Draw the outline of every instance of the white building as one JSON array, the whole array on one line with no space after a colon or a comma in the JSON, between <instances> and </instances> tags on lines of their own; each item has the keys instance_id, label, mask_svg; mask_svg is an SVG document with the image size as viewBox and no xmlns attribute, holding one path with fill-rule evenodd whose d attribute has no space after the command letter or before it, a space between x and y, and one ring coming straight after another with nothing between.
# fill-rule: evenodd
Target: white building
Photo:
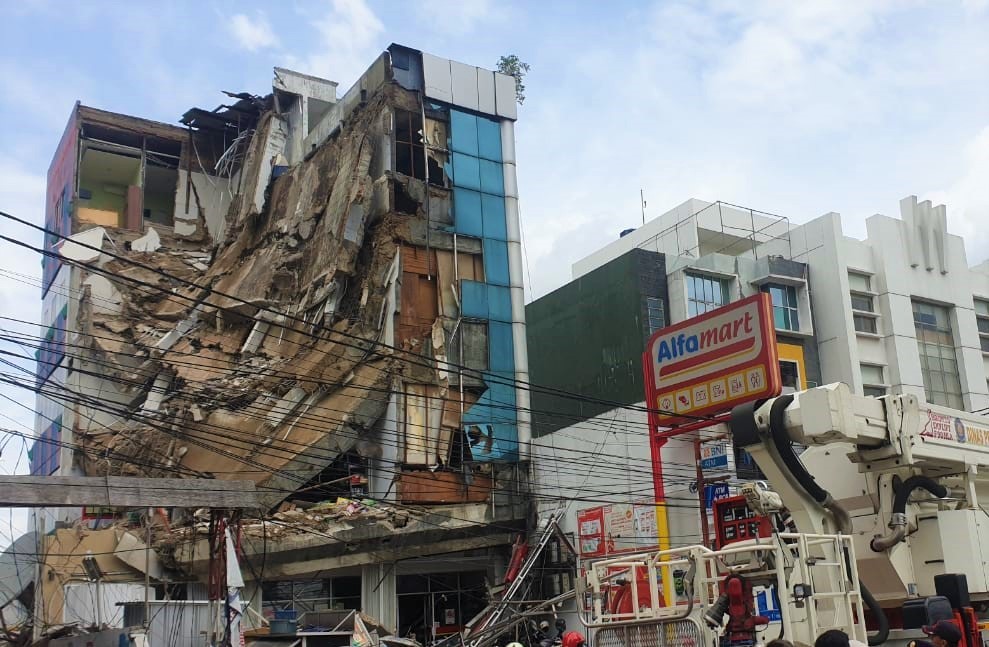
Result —
<instances>
[{"instance_id":1,"label":"white building","mask_svg":"<svg viewBox=\"0 0 989 647\"><path fill-rule=\"evenodd\" d=\"M668 282L662 317L666 326L764 289L773 295L777 339L785 388L794 390L841 380L861 394L912 393L927 401L972 411L989 407L989 262L969 268L962 238L946 232L945 206L934 207L911 196L901 201L901 218L875 215L867 219L867 239L857 240L843 235L840 216L832 212L795 227L783 218L731 205L690 200L573 264L573 278L582 278L636 248L661 253ZM615 409L537 438L533 448L537 482L544 510L557 504L555 498L572 499L563 528L577 535L577 511L597 505L652 501L651 460L644 412ZM663 453L667 505L665 519L658 520L657 544L685 545L699 541L698 497L689 487L696 475L692 436L668 443ZM565 476L551 466L568 459L582 463L582 469ZM645 337L656 328L656 321L642 321ZM530 362L534 382L539 383L539 367ZM529 326L539 326L530 314ZM625 403L644 407L642 401Z\"/></svg>"}]
</instances>

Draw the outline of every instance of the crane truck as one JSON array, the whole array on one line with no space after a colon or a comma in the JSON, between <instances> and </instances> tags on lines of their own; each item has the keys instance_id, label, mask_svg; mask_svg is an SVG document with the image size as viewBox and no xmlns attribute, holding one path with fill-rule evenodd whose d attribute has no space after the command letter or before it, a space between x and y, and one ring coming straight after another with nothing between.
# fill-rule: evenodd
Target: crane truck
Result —
<instances>
[{"instance_id":1,"label":"crane truck","mask_svg":"<svg viewBox=\"0 0 989 647\"><path fill-rule=\"evenodd\" d=\"M989 417L920 402L915 395L905 394L874 398L855 395L841 382L734 407L729 424L733 442L749 452L766 478L742 487L750 509L774 520L771 536L746 539L715 548L698 545L603 558L580 564L577 591L582 622L594 633L594 647L752 647L778 637L809 646L824 630L841 629L852 639L872 645L905 645L910 639L924 637L919 627L944 619L954 621L963 632L962 647L984 647L989 607L989 513L981 501L989 502ZM776 623L758 613L753 599L770 594L780 615Z\"/></svg>"}]
</instances>

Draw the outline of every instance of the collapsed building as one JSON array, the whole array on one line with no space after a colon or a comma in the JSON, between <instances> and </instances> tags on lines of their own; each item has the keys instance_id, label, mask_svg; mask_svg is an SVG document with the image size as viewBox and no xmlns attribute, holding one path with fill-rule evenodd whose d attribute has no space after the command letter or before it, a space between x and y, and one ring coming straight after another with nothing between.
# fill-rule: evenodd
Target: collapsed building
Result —
<instances>
[{"instance_id":1,"label":"collapsed building","mask_svg":"<svg viewBox=\"0 0 989 647\"><path fill-rule=\"evenodd\" d=\"M392 44L341 98L333 82L276 67L270 95L228 94L229 100L214 110L192 108L177 127L76 104L49 171L43 285L44 333L38 348L36 444L32 453L32 474L246 479L254 482L264 506L256 521L245 520L244 558L263 567L252 578L257 607L298 609L361 608L392 630L428 641L461 630L502 577L515 534L526 530L529 420L521 257L514 149L515 79ZM156 520L157 586L181 581L190 600L208 575L209 550L194 511L173 510ZM78 536L72 553L137 542L122 512L85 508L35 511L34 524L43 544ZM69 621L58 563L45 562L36 615L50 626ZM122 554L112 567L143 582L145 565Z\"/></svg>"}]
</instances>

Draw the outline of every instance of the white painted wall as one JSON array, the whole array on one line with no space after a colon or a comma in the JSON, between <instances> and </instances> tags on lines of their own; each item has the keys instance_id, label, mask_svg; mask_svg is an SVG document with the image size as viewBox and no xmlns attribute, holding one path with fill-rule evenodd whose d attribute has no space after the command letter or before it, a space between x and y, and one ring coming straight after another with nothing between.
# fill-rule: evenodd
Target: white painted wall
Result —
<instances>
[{"instance_id":1,"label":"white painted wall","mask_svg":"<svg viewBox=\"0 0 989 647\"><path fill-rule=\"evenodd\" d=\"M914 328L911 299L922 299L950 307L964 401L967 409L974 410L989 406L989 389L986 382L989 359L982 353L973 306L973 296L989 296L989 262L969 269L962 238L945 231L935 218L931 220L927 234L931 250L926 258L919 246L919 237L905 219L876 214L866 220L867 237L862 241L843 236L840 215L828 213L790 231L791 259L809 264L809 285L824 382L846 382L858 393L862 392L861 363L881 365L892 393L912 393L925 400L923 382ZM878 335L855 333L849 294L848 271L870 274L878 314ZM778 243L760 246L759 252L779 253L782 246ZM936 247L943 240L943 272Z\"/></svg>"},{"instance_id":2,"label":"white painted wall","mask_svg":"<svg viewBox=\"0 0 989 647\"><path fill-rule=\"evenodd\" d=\"M656 218L650 220L624 237L617 238L619 232L615 232L615 240L573 264L571 276L575 279L615 259L634 248L641 248L671 256L688 256L694 258L715 252L737 255L745 250L745 246L730 245L733 240L743 239L754 230L759 241L780 235L778 230L787 228L786 221L723 203L713 203L691 198Z\"/></svg>"},{"instance_id":3,"label":"white painted wall","mask_svg":"<svg viewBox=\"0 0 989 647\"><path fill-rule=\"evenodd\" d=\"M615 409L588 420L534 439L531 444L535 499L539 516L543 518L561 506L566 506L561 526L576 545L576 517L579 510L614 503L641 503L654 501L651 459L647 431L647 421L645 412L626 409ZM689 484L694 478L693 443L674 439L663 449L671 541L675 546L699 542L699 522L697 496L689 492ZM580 627L572 602L561 612L570 629Z\"/></svg>"},{"instance_id":4,"label":"white painted wall","mask_svg":"<svg viewBox=\"0 0 989 647\"><path fill-rule=\"evenodd\" d=\"M203 210L207 231L214 242L221 240L225 232L227 211L237 186L237 176L231 179L212 176L199 172L188 173L183 170L179 172L175 198L174 225L175 233L181 235L191 235L195 233L195 224L199 216L196 195L199 195L199 204ZM188 187L191 176L192 187ZM188 191L188 208L186 199Z\"/></svg>"}]
</instances>

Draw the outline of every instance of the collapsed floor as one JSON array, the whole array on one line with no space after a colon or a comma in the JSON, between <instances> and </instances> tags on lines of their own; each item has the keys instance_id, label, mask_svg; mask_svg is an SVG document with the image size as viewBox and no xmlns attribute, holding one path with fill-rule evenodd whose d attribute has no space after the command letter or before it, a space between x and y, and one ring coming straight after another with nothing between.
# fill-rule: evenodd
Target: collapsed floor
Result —
<instances>
[{"instance_id":1,"label":"collapsed floor","mask_svg":"<svg viewBox=\"0 0 989 647\"><path fill-rule=\"evenodd\" d=\"M431 312L414 312L414 286L403 284L402 275L420 263L433 275L451 262L474 279L476 258L453 247L442 221L429 223L426 211L444 194L421 181L389 172L388 113L420 110L415 94L388 83L350 116L345 127L303 161L270 180L260 211L249 198L266 179L268 143L277 133L278 121L270 111L261 116L240 168L242 190L231 200L223 239L214 246L150 226L144 234L110 228L81 231L74 238L107 250L101 255L76 252L76 258L89 262L88 294L79 310L78 325L86 351L76 368L93 379L79 390L115 404L109 412L92 402L92 411L78 418L74 432L85 450L82 467L87 474L166 476L178 471L191 476L250 479L261 485L270 507L314 479L344 453L374 456L377 443L395 443L396 439L377 439L369 432L385 414L393 391L409 384L409 391L431 404L439 419L421 420L424 462L434 467L461 461L471 442L463 433L461 413L477 399L478 378L460 376L465 388L452 387L451 374L421 356L444 359L457 323L456 291L441 289ZM386 333L413 354L401 358L385 343ZM112 413L111 422L85 425L85 419L103 421ZM396 332L392 316L404 307Z\"/></svg>"}]
</instances>

